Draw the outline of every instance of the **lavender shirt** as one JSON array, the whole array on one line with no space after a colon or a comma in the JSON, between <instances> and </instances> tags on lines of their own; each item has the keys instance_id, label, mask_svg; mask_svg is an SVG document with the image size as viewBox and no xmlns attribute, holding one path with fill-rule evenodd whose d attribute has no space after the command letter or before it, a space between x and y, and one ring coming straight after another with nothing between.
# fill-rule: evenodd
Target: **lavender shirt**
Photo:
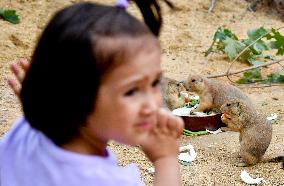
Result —
<instances>
[{"instance_id":1,"label":"lavender shirt","mask_svg":"<svg viewBox=\"0 0 284 186\"><path fill-rule=\"evenodd\" d=\"M8 132L0 142L0 185L3 186L117 186L121 185L126 186L140 186L145 184L141 181L139 171L136 165L132 164L125 167L118 166L116 158L112 152L107 148L108 156L106 157L84 155L67 151L57 146L42 133L32 128L24 118L20 118L14 125L12 129Z\"/></svg>"}]
</instances>

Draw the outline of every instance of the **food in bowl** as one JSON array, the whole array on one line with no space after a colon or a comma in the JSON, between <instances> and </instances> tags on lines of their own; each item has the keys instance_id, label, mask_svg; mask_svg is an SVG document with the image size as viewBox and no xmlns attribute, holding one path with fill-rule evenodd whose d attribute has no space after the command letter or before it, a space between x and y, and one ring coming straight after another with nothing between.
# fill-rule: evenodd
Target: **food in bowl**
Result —
<instances>
[{"instance_id":1,"label":"food in bowl","mask_svg":"<svg viewBox=\"0 0 284 186\"><path fill-rule=\"evenodd\" d=\"M226 126L221 120L221 113L214 113L212 112L208 114L209 113L197 112L192 112L192 108L182 107L184 108L179 108L172 111L174 115L176 115L181 116L184 121L185 125L185 129L191 131L202 131L207 129L213 131L219 129L220 127L224 127Z\"/></svg>"},{"instance_id":2,"label":"food in bowl","mask_svg":"<svg viewBox=\"0 0 284 186\"><path fill-rule=\"evenodd\" d=\"M221 114L216 113L212 111L206 113L200 112L194 112L194 110L198 105L200 102L200 97L197 95L187 91L180 91L178 97L174 101L179 103L179 104L176 109L171 110L175 116L176 115L181 116L184 121L185 125L186 133L189 134L189 130L190 131L194 132L199 131L205 131L206 129L211 130L216 130L222 126L226 126L222 123L221 118ZM201 135L204 133L200 134Z\"/></svg>"}]
</instances>

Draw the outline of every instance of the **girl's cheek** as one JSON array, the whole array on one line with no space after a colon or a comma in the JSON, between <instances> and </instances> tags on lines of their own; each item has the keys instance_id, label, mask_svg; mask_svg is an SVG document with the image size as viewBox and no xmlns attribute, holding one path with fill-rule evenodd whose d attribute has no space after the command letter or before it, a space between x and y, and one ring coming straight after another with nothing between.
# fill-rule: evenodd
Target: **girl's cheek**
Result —
<instances>
[{"instance_id":1,"label":"girl's cheek","mask_svg":"<svg viewBox=\"0 0 284 186\"><path fill-rule=\"evenodd\" d=\"M160 108L162 105L162 101L163 103L162 98L162 96L160 91L159 91L156 96L157 103Z\"/></svg>"}]
</instances>

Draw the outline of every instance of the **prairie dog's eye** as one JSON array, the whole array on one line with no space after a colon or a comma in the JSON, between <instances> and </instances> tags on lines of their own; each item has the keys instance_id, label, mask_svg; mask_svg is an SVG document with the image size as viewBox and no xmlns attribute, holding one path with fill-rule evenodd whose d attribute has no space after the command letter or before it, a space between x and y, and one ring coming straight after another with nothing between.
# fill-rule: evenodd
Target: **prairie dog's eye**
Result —
<instances>
[{"instance_id":1,"label":"prairie dog's eye","mask_svg":"<svg viewBox=\"0 0 284 186\"><path fill-rule=\"evenodd\" d=\"M194 82L197 80L193 79L190 81Z\"/></svg>"},{"instance_id":2,"label":"prairie dog's eye","mask_svg":"<svg viewBox=\"0 0 284 186\"><path fill-rule=\"evenodd\" d=\"M232 105L228 103L227 105L228 107Z\"/></svg>"}]
</instances>

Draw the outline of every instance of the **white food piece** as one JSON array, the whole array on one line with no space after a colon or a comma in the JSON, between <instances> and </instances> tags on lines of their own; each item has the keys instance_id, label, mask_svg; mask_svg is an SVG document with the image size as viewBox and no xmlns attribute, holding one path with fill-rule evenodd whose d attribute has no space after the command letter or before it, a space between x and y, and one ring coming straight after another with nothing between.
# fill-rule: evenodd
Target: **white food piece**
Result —
<instances>
[{"instance_id":1,"label":"white food piece","mask_svg":"<svg viewBox=\"0 0 284 186\"><path fill-rule=\"evenodd\" d=\"M222 132L221 128L218 129L214 131L211 131L207 129L206 130L208 133L213 134L217 134Z\"/></svg>"},{"instance_id":2,"label":"white food piece","mask_svg":"<svg viewBox=\"0 0 284 186\"><path fill-rule=\"evenodd\" d=\"M198 116L209 116L205 113L201 112L193 112L193 115Z\"/></svg>"},{"instance_id":3,"label":"white food piece","mask_svg":"<svg viewBox=\"0 0 284 186\"><path fill-rule=\"evenodd\" d=\"M181 107L183 108L178 108L173 110L172 112L174 115L181 116L191 116L204 117L212 115L214 115L214 113L209 115L207 113L201 112L193 112L193 114L190 114L193 109L194 111L195 107L190 108L186 107Z\"/></svg>"},{"instance_id":4,"label":"white food piece","mask_svg":"<svg viewBox=\"0 0 284 186\"><path fill-rule=\"evenodd\" d=\"M193 95L195 96L190 96L189 98L190 100L194 99L195 100L199 100L201 98L197 95Z\"/></svg>"},{"instance_id":5,"label":"white food piece","mask_svg":"<svg viewBox=\"0 0 284 186\"><path fill-rule=\"evenodd\" d=\"M253 178L249 175L247 171L246 172L245 170L241 172L241 178L245 183L250 184L259 184L264 181L264 178Z\"/></svg>"},{"instance_id":6,"label":"white food piece","mask_svg":"<svg viewBox=\"0 0 284 186\"><path fill-rule=\"evenodd\" d=\"M183 98L188 98L189 96L187 92L186 91L182 91L181 93L180 91L180 96Z\"/></svg>"},{"instance_id":7,"label":"white food piece","mask_svg":"<svg viewBox=\"0 0 284 186\"><path fill-rule=\"evenodd\" d=\"M179 148L180 152L183 152L179 154L178 159L181 161L187 162L189 163L195 160L197 156L197 154L194 149L192 145L189 144L189 145L181 147L180 146L180 150Z\"/></svg>"},{"instance_id":8,"label":"white food piece","mask_svg":"<svg viewBox=\"0 0 284 186\"><path fill-rule=\"evenodd\" d=\"M272 120L276 120L278 117L278 115L274 113L272 114L270 115L272 116L267 117L267 120L272 121Z\"/></svg>"},{"instance_id":9,"label":"white food piece","mask_svg":"<svg viewBox=\"0 0 284 186\"><path fill-rule=\"evenodd\" d=\"M186 116L190 115L190 112L195 108L191 108L183 107L182 108L178 108L173 110L172 112L174 115L181 116Z\"/></svg>"}]
</instances>

